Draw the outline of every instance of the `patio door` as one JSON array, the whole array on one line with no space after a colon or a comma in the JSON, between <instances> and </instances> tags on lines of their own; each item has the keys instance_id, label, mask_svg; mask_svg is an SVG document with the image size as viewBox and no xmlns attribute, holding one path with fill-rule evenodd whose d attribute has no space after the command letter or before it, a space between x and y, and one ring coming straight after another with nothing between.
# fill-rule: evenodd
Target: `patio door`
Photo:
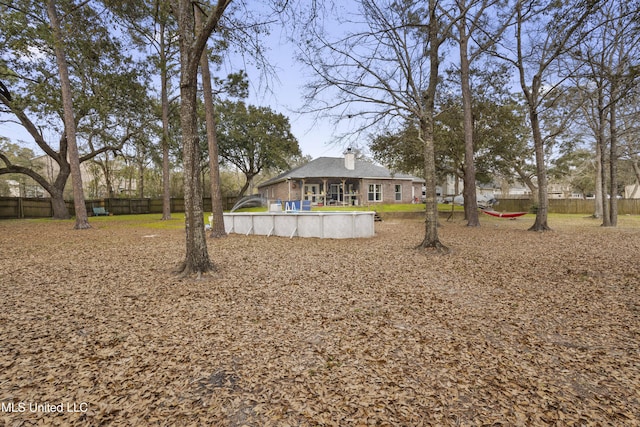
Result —
<instances>
[{"instance_id":1,"label":"patio door","mask_svg":"<svg viewBox=\"0 0 640 427\"><path fill-rule=\"evenodd\" d=\"M311 203L317 203L320 196L319 185L320 184L305 184L304 187L304 195L303 199L311 201Z\"/></svg>"},{"instance_id":2,"label":"patio door","mask_svg":"<svg viewBox=\"0 0 640 427\"><path fill-rule=\"evenodd\" d=\"M342 202L342 188L341 184L331 184L330 187L329 196L331 201L336 202Z\"/></svg>"}]
</instances>

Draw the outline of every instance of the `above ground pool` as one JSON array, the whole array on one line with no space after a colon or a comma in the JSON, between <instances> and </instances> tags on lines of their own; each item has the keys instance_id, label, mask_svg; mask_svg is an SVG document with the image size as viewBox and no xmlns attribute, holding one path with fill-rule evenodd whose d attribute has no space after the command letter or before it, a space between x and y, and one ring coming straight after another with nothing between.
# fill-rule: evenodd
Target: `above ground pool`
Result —
<instances>
[{"instance_id":1,"label":"above ground pool","mask_svg":"<svg viewBox=\"0 0 640 427\"><path fill-rule=\"evenodd\" d=\"M249 234L272 236L332 238L366 238L374 236L374 220L375 212L360 211L337 212L333 211L300 211L296 212L264 212L224 213L224 220L226 233Z\"/></svg>"}]
</instances>

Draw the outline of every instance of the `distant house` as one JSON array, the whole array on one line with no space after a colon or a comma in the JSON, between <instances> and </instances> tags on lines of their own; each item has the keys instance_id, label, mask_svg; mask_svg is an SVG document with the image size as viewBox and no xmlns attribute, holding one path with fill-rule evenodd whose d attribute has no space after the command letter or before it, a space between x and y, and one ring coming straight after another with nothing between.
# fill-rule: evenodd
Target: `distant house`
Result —
<instances>
[{"instance_id":1,"label":"distant house","mask_svg":"<svg viewBox=\"0 0 640 427\"><path fill-rule=\"evenodd\" d=\"M280 200L308 200L313 205L366 205L380 203L411 203L421 200L424 180L407 174L394 173L383 167L355 157L355 153L348 149L343 158L320 157L304 165L279 175L259 185L258 190L263 197L271 201Z\"/></svg>"},{"instance_id":2,"label":"distant house","mask_svg":"<svg viewBox=\"0 0 640 427\"><path fill-rule=\"evenodd\" d=\"M29 177L25 175L18 177L18 180L8 179L0 179L0 196L16 197L39 198L44 197L45 193L41 186L35 183L36 182Z\"/></svg>"},{"instance_id":3,"label":"distant house","mask_svg":"<svg viewBox=\"0 0 640 427\"><path fill-rule=\"evenodd\" d=\"M625 186L624 197L626 199L640 199L640 183L636 183L632 185L627 185Z\"/></svg>"}]
</instances>

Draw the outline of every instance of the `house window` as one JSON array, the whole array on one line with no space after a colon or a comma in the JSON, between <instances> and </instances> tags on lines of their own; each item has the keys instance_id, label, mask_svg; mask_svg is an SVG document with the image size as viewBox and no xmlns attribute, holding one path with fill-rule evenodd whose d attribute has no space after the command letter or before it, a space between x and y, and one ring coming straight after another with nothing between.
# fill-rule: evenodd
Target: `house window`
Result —
<instances>
[{"instance_id":1,"label":"house window","mask_svg":"<svg viewBox=\"0 0 640 427\"><path fill-rule=\"evenodd\" d=\"M330 186L330 190L329 195L331 200L336 201L340 201L343 199L340 197L341 193L341 185L337 184L331 184Z\"/></svg>"},{"instance_id":2,"label":"house window","mask_svg":"<svg viewBox=\"0 0 640 427\"><path fill-rule=\"evenodd\" d=\"M396 183L395 188L395 201L402 201L402 185L397 185Z\"/></svg>"},{"instance_id":3,"label":"house window","mask_svg":"<svg viewBox=\"0 0 640 427\"><path fill-rule=\"evenodd\" d=\"M368 197L368 201L374 201L372 202L382 201L382 185L378 184L369 184Z\"/></svg>"},{"instance_id":4,"label":"house window","mask_svg":"<svg viewBox=\"0 0 640 427\"><path fill-rule=\"evenodd\" d=\"M317 199L319 195L319 185L317 184L305 184L304 187L304 195L303 199L311 201L313 203L317 203Z\"/></svg>"}]
</instances>

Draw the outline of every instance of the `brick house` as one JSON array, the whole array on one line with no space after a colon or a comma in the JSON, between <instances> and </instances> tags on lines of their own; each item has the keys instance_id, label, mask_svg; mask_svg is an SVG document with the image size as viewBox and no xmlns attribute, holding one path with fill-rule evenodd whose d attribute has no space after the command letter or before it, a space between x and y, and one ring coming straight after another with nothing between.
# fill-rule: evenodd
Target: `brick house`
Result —
<instances>
[{"instance_id":1,"label":"brick house","mask_svg":"<svg viewBox=\"0 0 640 427\"><path fill-rule=\"evenodd\" d=\"M400 173L394 173L383 167L355 157L355 153L348 149L345 153L344 158L320 157L304 165L279 175L259 185L258 193L270 201L307 200L316 206L329 205L343 206L352 205L369 205L383 203L413 203L421 200L424 179Z\"/></svg>"}]
</instances>

